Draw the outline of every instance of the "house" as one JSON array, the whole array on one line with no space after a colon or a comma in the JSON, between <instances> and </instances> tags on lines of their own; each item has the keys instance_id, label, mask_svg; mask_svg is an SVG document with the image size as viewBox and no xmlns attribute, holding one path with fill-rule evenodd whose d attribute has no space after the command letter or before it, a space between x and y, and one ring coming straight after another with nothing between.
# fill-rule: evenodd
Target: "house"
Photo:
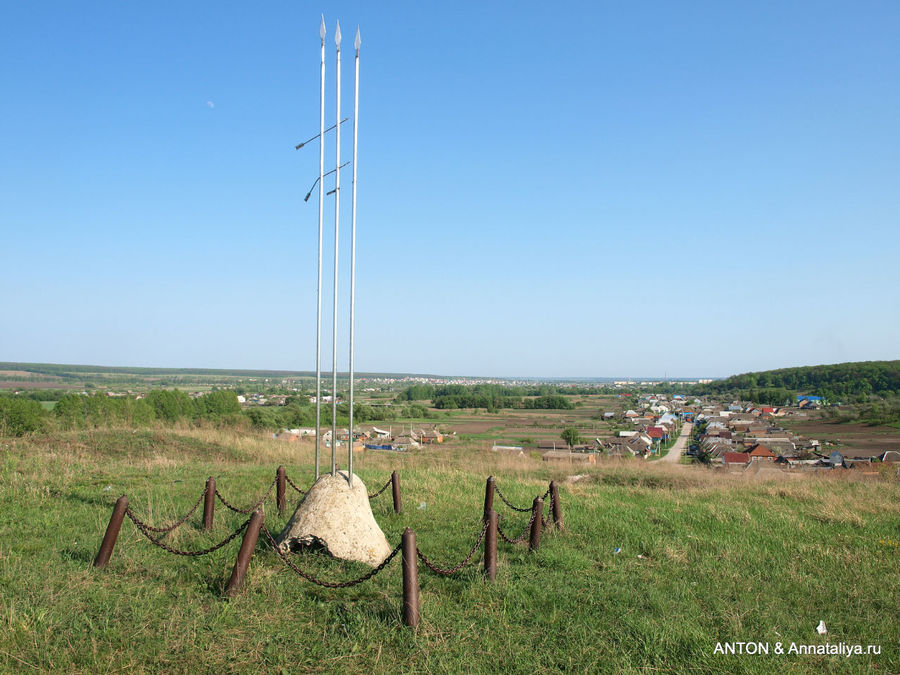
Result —
<instances>
[{"instance_id":1,"label":"house","mask_svg":"<svg viewBox=\"0 0 900 675\"><path fill-rule=\"evenodd\" d=\"M444 438L442 434L436 429L438 428L434 428L429 431L425 431L420 434L420 442L424 444L443 443Z\"/></svg>"},{"instance_id":2,"label":"house","mask_svg":"<svg viewBox=\"0 0 900 675\"><path fill-rule=\"evenodd\" d=\"M777 457L775 453L773 453L771 449L761 444L756 444L749 449L747 453L752 461L774 461Z\"/></svg>"},{"instance_id":3,"label":"house","mask_svg":"<svg viewBox=\"0 0 900 675\"><path fill-rule=\"evenodd\" d=\"M624 413L624 417L627 418L635 418L641 416L637 412L631 409L629 409Z\"/></svg>"},{"instance_id":4,"label":"house","mask_svg":"<svg viewBox=\"0 0 900 675\"><path fill-rule=\"evenodd\" d=\"M397 450L401 450L416 449L420 448L420 444L413 437L406 435L408 436L400 436L393 439L391 443L392 449Z\"/></svg>"},{"instance_id":5,"label":"house","mask_svg":"<svg viewBox=\"0 0 900 675\"><path fill-rule=\"evenodd\" d=\"M750 457L747 453L733 452L725 452L723 456L723 463L726 468L730 466L746 466L751 462Z\"/></svg>"},{"instance_id":6,"label":"house","mask_svg":"<svg viewBox=\"0 0 900 675\"><path fill-rule=\"evenodd\" d=\"M646 433L653 441L658 440L663 441L668 439L669 435L668 430L662 427L656 426L651 426L646 429Z\"/></svg>"}]
</instances>

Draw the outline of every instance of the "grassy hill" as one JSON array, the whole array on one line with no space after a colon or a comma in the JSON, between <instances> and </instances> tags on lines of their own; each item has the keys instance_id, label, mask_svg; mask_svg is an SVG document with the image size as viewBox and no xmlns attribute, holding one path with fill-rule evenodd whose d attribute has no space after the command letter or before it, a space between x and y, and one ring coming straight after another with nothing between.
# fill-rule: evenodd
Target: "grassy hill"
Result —
<instances>
[{"instance_id":1,"label":"grassy hill","mask_svg":"<svg viewBox=\"0 0 900 675\"><path fill-rule=\"evenodd\" d=\"M567 530L546 533L539 552L501 543L498 581L485 584L479 563L450 578L435 577L420 566L422 624L416 633L401 626L401 582L399 560L366 584L344 590L323 589L296 578L272 552L258 546L243 592L229 602L221 598L239 543L198 559L174 556L150 545L126 519L108 569L90 567L116 497L127 492L133 509L154 524L170 522L194 504L208 475L216 475L220 491L233 503L247 505L269 485L280 462L299 485L311 482L310 449L257 436L205 429L87 430L0 440L0 672L506 672L837 672L900 672L900 483L889 473L863 481L829 478L771 483L746 482L682 467L649 467L636 461L581 470L588 478L560 487ZM393 545L407 525L417 531L419 548L440 564L455 563L466 555L479 531L484 479L492 473L509 499L524 506L553 478L564 482L571 470L529 459L505 458L471 449L435 447L410 455L366 453L357 460L357 471L372 492L397 468L403 477L405 511L395 516L387 493L372 502L375 516ZM725 656L713 653L718 642L746 641L881 645L881 656ZM168 539L171 545L197 549L220 540L246 518L217 509L215 532L202 533L198 514ZM353 578L364 568L314 555L299 564L330 580ZM504 529L520 531L528 518L500 506ZM284 523L269 501L266 518L272 531ZM829 626L825 637L814 630L821 619Z\"/></svg>"}]
</instances>

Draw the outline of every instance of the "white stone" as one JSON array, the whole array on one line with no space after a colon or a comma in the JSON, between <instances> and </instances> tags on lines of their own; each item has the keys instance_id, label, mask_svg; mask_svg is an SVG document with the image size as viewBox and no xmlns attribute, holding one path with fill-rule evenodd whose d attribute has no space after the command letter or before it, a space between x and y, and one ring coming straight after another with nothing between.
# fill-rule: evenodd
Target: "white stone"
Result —
<instances>
[{"instance_id":1,"label":"white stone","mask_svg":"<svg viewBox=\"0 0 900 675\"><path fill-rule=\"evenodd\" d=\"M358 476L354 475L351 488L347 472L339 472L333 476L329 474L322 475L308 491L277 540L280 549L285 552L308 545L321 544L336 558L366 563L374 567L381 563L391 552L391 548L372 514L366 486Z\"/></svg>"}]
</instances>

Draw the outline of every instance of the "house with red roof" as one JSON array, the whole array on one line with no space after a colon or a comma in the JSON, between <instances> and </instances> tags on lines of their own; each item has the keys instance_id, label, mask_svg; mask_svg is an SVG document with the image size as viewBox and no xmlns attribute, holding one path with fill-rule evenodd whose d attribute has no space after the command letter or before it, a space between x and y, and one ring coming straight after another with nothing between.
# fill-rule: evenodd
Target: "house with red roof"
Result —
<instances>
[{"instance_id":1,"label":"house with red roof","mask_svg":"<svg viewBox=\"0 0 900 675\"><path fill-rule=\"evenodd\" d=\"M723 456L723 460L725 467L732 466L747 466L751 460L748 453L729 452L725 452Z\"/></svg>"},{"instance_id":2,"label":"house with red roof","mask_svg":"<svg viewBox=\"0 0 900 675\"><path fill-rule=\"evenodd\" d=\"M757 444L748 449L747 453L752 461L774 461L778 456L769 448L761 444Z\"/></svg>"}]
</instances>

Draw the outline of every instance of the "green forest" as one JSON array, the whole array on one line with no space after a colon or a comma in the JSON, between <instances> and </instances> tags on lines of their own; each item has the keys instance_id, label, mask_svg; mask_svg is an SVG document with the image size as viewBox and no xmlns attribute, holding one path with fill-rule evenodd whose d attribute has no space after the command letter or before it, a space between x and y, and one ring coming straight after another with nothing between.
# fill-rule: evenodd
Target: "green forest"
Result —
<instances>
[{"instance_id":1,"label":"green forest","mask_svg":"<svg viewBox=\"0 0 900 675\"><path fill-rule=\"evenodd\" d=\"M734 395L743 399L783 406L785 398L793 399L796 394L806 394L820 396L830 403L866 403L874 396L888 398L900 396L900 360L888 361L871 361L799 367L741 374L695 387L695 393L699 395Z\"/></svg>"}]
</instances>

